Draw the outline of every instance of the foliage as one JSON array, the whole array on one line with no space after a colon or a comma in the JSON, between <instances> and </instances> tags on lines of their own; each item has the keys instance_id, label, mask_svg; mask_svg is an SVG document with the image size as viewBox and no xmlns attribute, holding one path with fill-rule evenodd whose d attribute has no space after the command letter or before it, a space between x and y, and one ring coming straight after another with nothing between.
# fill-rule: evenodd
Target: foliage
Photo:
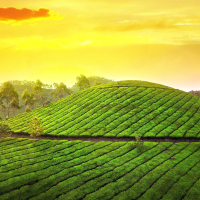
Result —
<instances>
[{"instance_id":1,"label":"foliage","mask_svg":"<svg viewBox=\"0 0 200 200\"><path fill-rule=\"evenodd\" d=\"M200 91L196 90L198 91L194 91L192 90L188 92L190 93L199 97L200 97Z\"/></svg>"},{"instance_id":2,"label":"foliage","mask_svg":"<svg viewBox=\"0 0 200 200\"><path fill-rule=\"evenodd\" d=\"M32 120L30 124L29 122L29 129L30 129L29 133L31 137L38 136L42 135L43 131L45 128L45 126L44 128L40 120L35 116Z\"/></svg>"},{"instance_id":3,"label":"foliage","mask_svg":"<svg viewBox=\"0 0 200 200\"><path fill-rule=\"evenodd\" d=\"M131 148L132 142L109 142L105 141L97 142L93 144L79 140L70 141L66 140L60 141L56 140L52 141L40 140L34 140L34 146L29 139L23 140L14 138L1 144L1 157L6 159L1 160L1 167L0 178L1 182L0 199L17 199L18 195L25 199L54 199L80 199L85 199L86 195L88 199L119 199L123 200L130 199L161 199L165 200L180 199L185 199L198 200L200 193L199 171L200 167L200 144L195 142L189 143L181 141L178 145L166 142L161 143L147 142L145 151L141 154ZM69 173L70 167L74 169Z\"/></svg>"},{"instance_id":4,"label":"foliage","mask_svg":"<svg viewBox=\"0 0 200 200\"><path fill-rule=\"evenodd\" d=\"M58 95L59 98L63 98L66 94L70 95L70 89L68 89L66 85L62 82L57 86L56 90L58 94Z\"/></svg>"},{"instance_id":5,"label":"foliage","mask_svg":"<svg viewBox=\"0 0 200 200\"><path fill-rule=\"evenodd\" d=\"M4 122L0 122L0 139L10 136L11 134L8 133L11 131L11 130L8 124L3 121Z\"/></svg>"},{"instance_id":6,"label":"foliage","mask_svg":"<svg viewBox=\"0 0 200 200\"><path fill-rule=\"evenodd\" d=\"M31 111L30 107L27 105L25 109L25 112L27 112Z\"/></svg>"},{"instance_id":7,"label":"foliage","mask_svg":"<svg viewBox=\"0 0 200 200\"><path fill-rule=\"evenodd\" d=\"M42 87L43 87L43 83L38 79L33 87L33 91L35 94L42 93L44 91Z\"/></svg>"},{"instance_id":8,"label":"foliage","mask_svg":"<svg viewBox=\"0 0 200 200\"><path fill-rule=\"evenodd\" d=\"M37 96L38 100L38 103L43 106L44 106L47 99L47 94L43 92L43 93L38 94L38 98Z\"/></svg>"},{"instance_id":9,"label":"foliage","mask_svg":"<svg viewBox=\"0 0 200 200\"><path fill-rule=\"evenodd\" d=\"M21 98L25 103L25 105L32 106L34 106L36 102L36 98L34 97L34 93L30 93L27 89L25 90L24 91L22 95L21 94Z\"/></svg>"},{"instance_id":10,"label":"foliage","mask_svg":"<svg viewBox=\"0 0 200 200\"><path fill-rule=\"evenodd\" d=\"M3 112L5 116L5 117L9 117L11 113L13 113L14 110L19 109L21 108L19 104L18 94L13 85L9 82L4 82L1 88L0 93L0 104Z\"/></svg>"},{"instance_id":11,"label":"foliage","mask_svg":"<svg viewBox=\"0 0 200 200\"><path fill-rule=\"evenodd\" d=\"M53 101L57 101L58 99L57 92L55 91L51 91L51 93L50 93L52 97Z\"/></svg>"},{"instance_id":12,"label":"foliage","mask_svg":"<svg viewBox=\"0 0 200 200\"><path fill-rule=\"evenodd\" d=\"M136 142L136 148L137 146L138 150L142 150L143 146L144 147L143 145L144 141L143 143L140 139L140 136L135 136Z\"/></svg>"},{"instance_id":13,"label":"foliage","mask_svg":"<svg viewBox=\"0 0 200 200\"><path fill-rule=\"evenodd\" d=\"M74 136L92 135L93 137L98 136L115 137L134 137L138 135L144 137L172 137L180 136L183 137L200 137L199 130L200 129L198 108L200 108L199 98L183 91L169 89L138 87L134 87L132 83L130 87L124 87L104 88L102 85L90 88L79 92L61 101L53 103L45 108L38 109L34 111L34 115L39 116L47 130L44 131L45 135ZM20 117L24 124L19 124L19 118L15 117L7 120L7 122L11 125L13 131L17 132L23 129L23 132L28 133L28 127L25 126L26 122L30 123L32 116L28 113L26 113ZM179 128L173 124L176 122L183 125L179 127ZM103 127L107 131L102 131Z\"/></svg>"},{"instance_id":14,"label":"foliage","mask_svg":"<svg viewBox=\"0 0 200 200\"><path fill-rule=\"evenodd\" d=\"M23 80L24 81L16 80L12 80L8 81L10 82L15 86L25 86L29 88L31 87L32 88L35 84L36 82L35 81L31 81ZM50 89L52 89L52 83L51 85L47 84L43 84L43 88Z\"/></svg>"},{"instance_id":15,"label":"foliage","mask_svg":"<svg viewBox=\"0 0 200 200\"><path fill-rule=\"evenodd\" d=\"M55 83L54 81L53 85L55 89L58 87L58 83Z\"/></svg>"},{"instance_id":16,"label":"foliage","mask_svg":"<svg viewBox=\"0 0 200 200\"><path fill-rule=\"evenodd\" d=\"M19 104L19 99L16 97L14 97L10 103L11 107L13 108L20 109L21 107Z\"/></svg>"},{"instance_id":17,"label":"foliage","mask_svg":"<svg viewBox=\"0 0 200 200\"><path fill-rule=\"evenodd\" d=\"M78 86L79 90L83 90L90 87L90 85L89 81L86 76L85 76L81 74L80 76L76 77L77 83L76 81L75 85Z\"/></svg>"},{"instance_id":18,"label":"foliage","mask_svg":"<svg viewBox=\"0 0 200 200\"><path fill-rule=\"evenodd\" d=\"M69 95L73 93L68 87L67 89L67 87L62 81L59 85L56 83L52 84L54 85L55 88L56 86L56 91L51 91L51 95L53 98L55 102L57 100L63 98L67 95Z\"/></svg>"},{"instance_id":19,"label":"foliage","mask_svg":"<svg viewBox=\"0 0 200 200\"><path fill-rule=\"evenodd\" d=\"M93 85L95 81L102 83L100 84L110 83L108 82L113 82L113 80L104 78L104 77L95 76L91 76L86 78L89 80L91 86L92 85Z\"/></svg>"},{"instance_id":20,"label":"foliage","mask_svg":"<svg viewBox=\"0 0 200 200\"><path fill-rule=\"evenodd\" d=\"M103 87L130 87L132 86L134 87L138 87L155 88L169 89L173 90L180 91L180 90L160 84L155 83L146 81L134 80L126 80L124 81L116 81L110 82L106 84L104 84L100 87L102 88Z\"/></svg>"},{"instance_id":21,"label":"foliage","mask_svg":"<svg viewBox=\"0 0 200 200\"><path fill-rule=\"evenodd\" d=\"M9 126L6 122L2 121L0 123L0 132L5 133L10 132L8 131L12 131L11 130Z\"/></svg>"},{"instance_id":22,"label":"foliage","mask_svg":"<svg viewBox=\"0 0 200 200\"><path fill-rule=\"evenodd\" d=\"M33 87L33 92L37 102L39 103L39 105L43 105L44 107L44 103L47 99L47 95L44 93L44 89L42 88L44 84L38 79ZM38 107L38 105L36 106Z\"/></svg>"},{"instance_id":23,"label":"foliage","mask_svg":"<svg viewBox=\"0 0 200 200\"><path fill-rule=\"evenodd\" d=\"M93 84L93 86L100 85L101 85L101 82L98 82L96 79Z\"/></svg>"},{"instance_id":24,"label":"foliage","mask_svg":"<svg viewBox=\"0 0 200 200\"><path fill-rule=\"evenodd\" d=\"M33 87L33 85L36 83L34 81L30 81L24 80L23 81L17 80L12 80L8 81L10 82L14 85L25 85Z\"/></svg>"},{"instance_id":25,"label":"foliage","mask_svg":"<svg viewBox=\"0 0 200 200\"><path fill-rule=\"evenodd\" d=\"M51 102L48 98L44 103L44 105L47 105L51 103Z\"/></svg>"},{"instance_id":26,"label":"foliage","mask_svg":"<svg viewBox=\"0 0 200 200\"><path fill-rule=\"evenodd\" d=\"M15 97L16 98L12 98L14 99L10 102L12 114L15 115L17 114L15 113L17 109L18 110L19 110L24 106L20 105L19 104L19 99Z\"/></svg>"},{"instance_id":27,"label":"foliage","mask_svg":"<svg viewBox=\"0 0 200 200\"><path fill-rule=\"evenodd\" d=\"M93 85L95 81L96 81L102 84L108 83L113 81L114 80L104 78L104 77L95 76L91 76L86 78L89 80L90 85ZM75 92L76 93L77 93L79 89L78 86L74 85L71 87L71 90Z\"/></svg>"}]
</instances>

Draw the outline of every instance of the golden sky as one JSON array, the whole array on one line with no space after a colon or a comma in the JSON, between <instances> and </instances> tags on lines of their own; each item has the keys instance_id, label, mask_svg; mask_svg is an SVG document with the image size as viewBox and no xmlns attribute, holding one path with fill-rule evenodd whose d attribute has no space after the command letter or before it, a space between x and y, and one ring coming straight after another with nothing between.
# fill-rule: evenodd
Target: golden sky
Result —
<instances>
[{"instance_id":1,"label":"golden sky","mask_svg":"<svg viewBox=\"0 0 200 200\"><path fill-rule=\"evenodd\" d=\"M39 79L44 83L63 82L70 88L76 81L76 77L82 74L89 76L101 76L109 79L118 80L140 80L163 84L169 86L186 91L195 90L200 90L200 0L161 0L142 0L138 1L130 0L75 0L71 1L61 0L7 0L0 3L0 83L10 80L34 80Z\"/></svg>"}]
</instances>

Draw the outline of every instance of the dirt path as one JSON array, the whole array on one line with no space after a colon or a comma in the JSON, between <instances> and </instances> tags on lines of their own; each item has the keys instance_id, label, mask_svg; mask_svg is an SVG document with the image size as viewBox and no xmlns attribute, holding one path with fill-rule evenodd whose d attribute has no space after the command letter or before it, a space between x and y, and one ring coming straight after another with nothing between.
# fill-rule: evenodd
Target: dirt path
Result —
<instances>
[{"instance_id":1,"label":"dirt path","mask_svg":"<svg viewBox=\"0 0 200 200\"><path fill-rule=\"evenodd\" d=\"M91 141L97 143L95 142L105 141L109 141L118 142L122 141L126 142L131 141L136 141L135 138L117 138L99 137L60 137L46 136L30 137L29 135L20 133L21 134L11 133L13 134L9 137L18 138L23 138L36 139L40 139L57 140L69 140L67 141L76 140ZM194 138L172 138L166 137L168 138L141 138L141 141L158 142L171 142L175 143L182 142L200 142L200 139Z\"/></svg>"}]
</instances>

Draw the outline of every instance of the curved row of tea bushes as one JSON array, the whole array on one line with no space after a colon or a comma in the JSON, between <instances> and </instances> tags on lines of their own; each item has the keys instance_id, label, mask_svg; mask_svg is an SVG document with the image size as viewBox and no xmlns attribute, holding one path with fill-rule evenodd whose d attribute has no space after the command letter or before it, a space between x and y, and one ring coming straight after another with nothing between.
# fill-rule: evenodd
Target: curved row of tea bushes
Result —
<instances>
[{"instance_id":1,"label":"curved row of tea bushes","mask_svg":"<svg viewBox=\"0 0 200 200\"><path fill-rule=\"evenodd\" d=\"M104 84L102 84L94 87L97 88L101 88L103 89L113 87L138 87L155 88L170 89L174 90L174 88L160 84L146 81L136 80L127 80L123 81L116 81ZM178 90L177 88L176 90Z\"/></svg>"},{"instance_id":2,"label":"curved row of tea bushes","mask_svg":"<svg viewBox=\"0 0 200 200\"><path fill-rule=\"evenodd\" d=\"M88 141L77 140L73 141L60 140L62 141L19 139L7 138L0 142L0 199L17 199L75 199L156 199L189 199L194 200L200 193L200 175L199 171L200 163L200 143L172 143L144 142L142 149L138 149L135 142L100 142L96 143Z\"/></svg>"},{"instance_id":3,"label":"curved row of tea bushes","mask_svg":"<svg viewBox=\"0 0 200 200\"><path fill-rule=\"evenodd\" d=\"M59 100L48 105L43 107L37 108L39 109L31 110L30 112L24 113L8 119L8 123L10 123L10 127L14 130L20 130L21 127L26 127L25 124L30 122L33 116L36 116L41 119L42 116L43 118L43 113L46 113L45 117L50 117L57 112L58 112L64 107L65 107L66 102L69 103L74 103L76 99L79 99L85 96L86 92L86 91L82 91L80 92L75 94ZM89 91L87 91L87 93L89 96Z\"/></svg>"},{"instance_id":4,"label":"curved row of tea bushes","mask_svg":"<svg viewBox=\"0 0 200 200\"><path fill-rule=\"evenodd\" d=\"M113 137L133 137L137 136L146 137L173 137L177 138L184 137L193 137L200 138L200 98L189 93L174 89L169 89L156 87L156 84L149 84L155 86L154 88L150 87L128 87L128 81L125 87L106 87L102 86L94 87L84 90L46 106L9 119L7 121L10 126L12 131L18 133L28 133L29 131L28 123L31 121L33 116L37 116L41 121L45 129L42 135L59 136L68 136L72 137L87 136L100 137L98 136ZM145 81L144 85L148 85Z\"/></svg>"},{"instance_id":5,"label":"curved row of tea bushes","mask_svg":"<svg viewBox=\"0 0 200 200\"><path fill-rule=\"evenodd\" d=\"M79 127L78 128L76 123L75 126L71 127L71 131L70 129L65 130L64 134L67 135L71 135L69 134L73 132L76 136L76 132L73 131L78 130L81 128L82 132L83 130L84 129L88 129L90 125L90 130L93 131L95 131L91 128L96 125L98 126L95 128L101 128L100 125L101 120L102 122L102 118L108 118L108 120L113 120L119 117L120 115L120 113L116 112L115 108L127 98L122 90L120 94L119 91L115 91L118 93L118 99L115 105L112 105L112 102L110 102L110 99L105 98L105 100L103 99L100 101L104 103L102 103L93 108L92 110L93 113L91 115L90 109L89 112L84 115L86 120L82 121L83 122L82 127ZM85 128L84 125L88 125L89 126ZM120 109L122 108L118 108L118 111L122 110ZM58 134L60 135L63 134L62 132ZM93 112L94 109L97 112ZM130 93L128 90L128 94ZM132 95L134 95L133 93ZM109 115L108 113L109 111ZM68 128L70 128L69 126ZM82 119L82 116L81 117Z\"/></svg>"}]
</instances>

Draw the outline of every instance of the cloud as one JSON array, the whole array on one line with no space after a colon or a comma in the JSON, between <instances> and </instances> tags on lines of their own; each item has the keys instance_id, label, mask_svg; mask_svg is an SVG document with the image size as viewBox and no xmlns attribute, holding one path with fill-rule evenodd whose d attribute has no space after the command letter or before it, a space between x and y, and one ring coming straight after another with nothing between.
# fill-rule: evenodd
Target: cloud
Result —
<instances>
[{"instance_id":1,"label":"cloud","mask_svg":"<svg viewBox=\"0 0 200 200\"><path fill-rule=\"evenodd\" d=\"M92 43L92 41L85 41L80 44L82 45L87 45Z\"/></svg>"},{"instance_id":2,"label":"cloud","mask_svg":"<svg viewBox=\"0 0 200 200\"><path fill-rule=\"evenodd\" d=\"M119 22L117 23L127 23L131 21L128 20L124 20Z\"/></svg>"},{"instance_id":3,"label":"cloud","mask_svg":"<svg viewBox=\"0 0 200 200\"><path fill-rule=\"evenodd\" d=\"M178 27L177 25L176 27L177 20L158 19L157 19L153 20L135 21L124 20L114 24L103 24L94 28L95 30L100 31L131 31L135 30L156 29L170 29Z\"/></svg>"},{"instance_id":4,"label":"cloud","mask_svg":"<svg viewBox=\"0 0 200 200\"><path fill-rule=\"evenodd\" d=\"M8 7L10 8L0 8L0 21L4 21L13 20L20 21L35 18L46 17L44 18L49 17L51 16L50 11L50 10L43 8L38 9L40 10L33 10L25 8L19 9L12 7Z\"/></svg>"}]
</instances>

